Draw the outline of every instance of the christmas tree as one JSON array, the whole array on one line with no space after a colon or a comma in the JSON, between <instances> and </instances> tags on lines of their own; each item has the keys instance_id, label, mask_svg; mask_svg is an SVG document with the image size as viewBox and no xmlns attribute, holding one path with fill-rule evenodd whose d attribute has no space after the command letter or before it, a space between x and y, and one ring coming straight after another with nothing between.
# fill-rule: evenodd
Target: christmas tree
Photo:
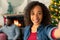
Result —
<instances>
[{"instance_id":1,"label":"christmas tree","mask_svg":"<svg viewBox=\"0 0 60 40\"><path fill-rule=\"evenodd\" d=\"M49 7L52 19L52 23L55 27L57 25L59 20L60 20L60 0L51 0L51 5Z\"/></svg>"},{"instance_id":2,"label":"christmas tree","mask_svg":"<svg viewBox=\"0 0 60 40\"><path fill-rule=\"evenodd\" d=\"M8 14L13 14L13 8L10 2L8 2L9 6L8 4L8 11L7 9Z\"/></svg>"}]
</instances>

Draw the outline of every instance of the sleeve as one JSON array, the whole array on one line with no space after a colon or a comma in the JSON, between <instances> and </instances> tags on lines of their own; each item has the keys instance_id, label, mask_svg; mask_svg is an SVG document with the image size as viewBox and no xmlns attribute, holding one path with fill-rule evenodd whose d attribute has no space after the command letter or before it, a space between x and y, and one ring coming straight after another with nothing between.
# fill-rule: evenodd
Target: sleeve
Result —
<instances>
[{"instance_id":1,"label":"sleeve","mask_svg":"<svg viewBox=\"0 0 60 40\"><path fill-rule=\"evenodd\" d=\"M52 32L56 27L51 26L53 25L47 25L45 29L45 32L46 34L50 40L54 40L54 38L52 36Z\"/></svg>"},{"instance_id":2,"label":"sleeve","mask_svg":"<svg viewBox=\"0 0 60 40\"><path fill-rule=\"evenodd\" d=\"M56 28L54 29L53 29L51 33L51 37L55 40L57 39L54 35L54 33L57 28Z\"/></svg>"},{"instance_id":3,"label":"sleeve","mask_svg":"<svg viewBox=\"0 0 60 40\"><path fill-rule=\"evenodd\" d=\"M20 31L18 27L15 27L15 32L16 34L14 38L12 39L15 40L19 37L20 33Z\"/></svg>"}]
</instances>

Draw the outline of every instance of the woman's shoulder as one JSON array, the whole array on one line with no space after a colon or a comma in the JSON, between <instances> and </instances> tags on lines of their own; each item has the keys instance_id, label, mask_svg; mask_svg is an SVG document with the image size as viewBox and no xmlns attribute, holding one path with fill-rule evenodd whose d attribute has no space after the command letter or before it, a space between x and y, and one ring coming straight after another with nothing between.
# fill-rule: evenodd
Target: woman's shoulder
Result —
<instances>
[{"instance_id":1,"label":"woman's shoulder","mask_svg":"<svg viewBox=\"0 0 60 40\"><path fill-rule=\"evenodd\" d=\"M51 24L47 25L46 25L44 29L44 31L47 31L45 32L49 31L55 27Z\"/></svg>"},{"instance_id":2,"label":"woman's shoulder","mask_svg":"<svg viewBox=\"0 0 60 40\"><path fill-rule=\"evenodd\" d=\"M25 26L24 30L25 29L29 29L31 27L29 26Z\"/></svg>"},{"instance_id":3,"label":"woman's shoulder","mask_svg":"<svg viewBox=\"0 0 60 40\"><path fill-rule=\"evenodd\" d=\"M46 32L47 33L51 32L54 28L57 28L55 27L51 24L50 24L48 25L44 28L45 33Z\"/></svg>"},{"instance_id":4,"label":"woman's shoulder","mask_svg":"<svg viewBox=\"0 0 60 40\"><path fill-rule=\"evenodd\" d=\"M25 26L24 31L26 31L24 32L29 31L30 27L31 26Z\"/></svg>"},{"instance_id":5,"label":"woman's shoulder","mask_svg":"<svg viewBox=\"0 0 60 40\"><path fill-rule=\"evenodd\" d=\"M47 25L46 24L45 28L51 28L55 27L51 24Z\"/></svg>"}]
</instances>

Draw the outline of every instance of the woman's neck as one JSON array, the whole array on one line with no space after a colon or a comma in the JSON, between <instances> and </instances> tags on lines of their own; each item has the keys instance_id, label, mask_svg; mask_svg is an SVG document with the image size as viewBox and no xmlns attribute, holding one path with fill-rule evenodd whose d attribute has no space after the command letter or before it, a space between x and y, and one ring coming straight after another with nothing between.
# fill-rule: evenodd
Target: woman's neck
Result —
<instances>
[{"instance_id":1,"label":"woman's neck","mask_svg":"<svg viewBox=\"0 0 60 40\"><path fill-rule=\"evenodd\" d=\"M41 25L32 25L31 30L31 32L37 32L37 28Z\"/></svg>"}]
</instances>

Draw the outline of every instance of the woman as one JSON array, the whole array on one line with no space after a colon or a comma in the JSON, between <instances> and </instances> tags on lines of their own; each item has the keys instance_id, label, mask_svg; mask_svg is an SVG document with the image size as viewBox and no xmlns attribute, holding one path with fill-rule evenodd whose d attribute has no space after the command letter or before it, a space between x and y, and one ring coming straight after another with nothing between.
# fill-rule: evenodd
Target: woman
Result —
<instances>
[{"instance_id":1,"label":"woman","mask_svg":"<svg viewBox=\"0 0 60 40\"><path fill-rule=\"evenodd\" d=\"M25 11L25 22L26 26L24 32L24 40L54 40L58 38L60 38L60 34L58 33L60 33L60 29L58 28L53 27L50 22L51 22L51 17L49 13L49 11L45 5L41 3L38 2L38 1L34 1L30 3L26 6ZM57 26L60 27L60 25Z\"/></svg>"}]
</instances>

